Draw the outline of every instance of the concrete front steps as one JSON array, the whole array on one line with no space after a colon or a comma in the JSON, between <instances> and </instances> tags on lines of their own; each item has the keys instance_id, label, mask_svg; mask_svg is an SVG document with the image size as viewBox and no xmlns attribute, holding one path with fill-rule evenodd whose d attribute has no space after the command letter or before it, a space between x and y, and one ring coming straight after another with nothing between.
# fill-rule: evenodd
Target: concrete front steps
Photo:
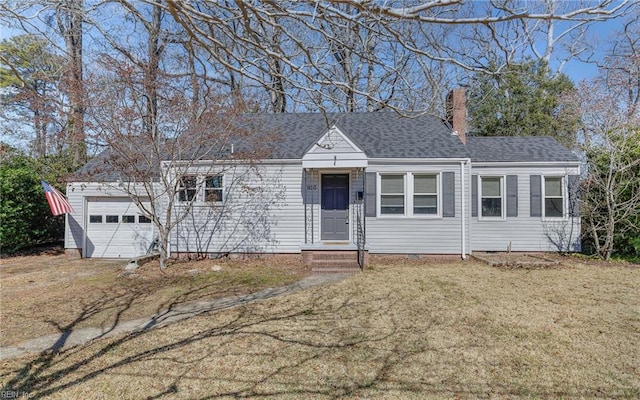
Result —
<instances>
[{"instance_id":1,"label":"concrete front steps","mask_svg":"<svg viewBox=\"0 0 640 400\"><path fill-rule=\"evenodd\" d=\"M357 261L358 254L357 250L315 250L302 250L303 264L311 267L314 273L353 273L360 272L361 269ZM365 265L367 264L368 258L368 251L365 251Z\"/></svg>"}]
</instances>

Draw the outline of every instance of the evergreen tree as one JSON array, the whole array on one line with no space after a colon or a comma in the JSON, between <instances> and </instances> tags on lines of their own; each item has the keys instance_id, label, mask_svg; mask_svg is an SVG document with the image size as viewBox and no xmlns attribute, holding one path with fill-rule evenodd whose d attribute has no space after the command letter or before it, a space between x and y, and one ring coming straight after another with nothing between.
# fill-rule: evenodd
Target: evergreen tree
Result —
<instances>
[{"instance_id":1,"label":"evergreen tree","mask_svg":"<svg viewBox=\"0 0 640 400\"><path fill-rule=\"evenodd\" d=\"M530 61L520 64L511 64L506 69L490 74L477 74L469 92L469 115L472 135L483 136L550 136L562 143L571 147L575 144L576 131L579 125L579 116L576 106L571 101L574 85L566 75L562 74L551 76L546 63Z\"/></svg>"}]
</instances>

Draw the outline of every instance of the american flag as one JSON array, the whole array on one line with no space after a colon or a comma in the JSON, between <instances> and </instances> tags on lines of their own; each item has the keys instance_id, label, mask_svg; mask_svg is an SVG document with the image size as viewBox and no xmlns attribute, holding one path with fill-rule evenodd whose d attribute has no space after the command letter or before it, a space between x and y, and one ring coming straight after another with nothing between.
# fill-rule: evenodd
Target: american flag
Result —
<instances>
[{"instance_id":1,"label":"american flag","mask_svg":"<svg viewBox=\"0 0 640 400\"><path fill-rule=\"evenodd\" d=\"M72 213L73 209L70 204L64 196L60 192L43 180L42 179L41 183L45 192L45 195L50 207L52 214L55 216L68 213Z\"/></svg>"}]
</instances>

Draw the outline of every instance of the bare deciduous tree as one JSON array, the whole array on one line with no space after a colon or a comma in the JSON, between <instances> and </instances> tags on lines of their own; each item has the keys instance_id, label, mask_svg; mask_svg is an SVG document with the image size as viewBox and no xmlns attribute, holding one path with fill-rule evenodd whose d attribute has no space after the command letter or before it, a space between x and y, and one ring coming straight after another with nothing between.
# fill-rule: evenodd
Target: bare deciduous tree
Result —
<instances>
[{"instance_id":1,"label":"bare deciduous tree","mask_svg":"<svg viewBox=\"0 0 640 400\"><path fill-rule=\"evenodd\" d=\"M55 16L59 31L64 40L66 65L64 72L64 78L69 105L68 119L69 145L75 163L80 166L87 161L86 142L84 125L85 109L85 104L83 46L83 21L85 12L84 5L84 0L61 0L55 4Z\"/></svg>"},{"instance_id":2,"label":"bare deciduous tree","mask_svg":"<svg viewBox=\"0 0 640 400\"><path fill-rule=\"evenodd\" d=\"M604 259L609 259L616 248L616 239L627 235L638 236L640 231L640 113L638 107L638 90L640 86L640 55L637 36L639 19L635 18L626 23L620 36L625 39L615 43L610 54L601 68L600 76L592 81L583 83L579 94L581 103L584 126L584 149L587 156L588 169L583 188L583 215L586 227L586 232L592 243L597 254Z\"/></svg>"},{"instance_id":3,"label":"bare deciduous tree","mask_svg":"<svg viewBox=\"0 0 640 400\"><path fill-rule=\"evenodd\" d=\"M144 92L144 84L129 86L131 82L117 75L126 75L130 72L126 65L124 69L95 82L96 87L105 87L108 83L109 90L96 91L92 99L91 129L99 134L98 140L105 144L106 150L85 167L78 179L89 181L101 181L106 174L105 184L112 194L126 195L134 202L142 214L152 221L159 244L161 269L165 267L171 251L205 255L236 251L249 251L250 244L269 243L269 226L264 215L277 206L280 194L276 177L260 173L257 161L268 156L270 138L264 135L257 137L255 127L238 122L244 109L221 98L211 101L209 108L194 119L191 112L192 100L184 94L189 91L174 85L172 90L164 89L158 92L158 131L161 135L160 139L147 129L144 120L146 106L135 100L136 95ZM241 236L241 240L230 243L219 243L218 238ZM246 207L239 211L236 207Z\"/></svg>"},{"instance_id":4,"label":"bare deciduous tree","mask_svg":"<svg viewBox=\"0 0 640 400\"><path fill-rule=\"evenodd\" d=\"M313 109L326 103L345 104L345 109L354 111L356 99L362 99L363 108L372 109L373 102L401 111L407 104L405 90L420 85L418 67L491 73L489 61L501 60L505 65L531 52L544 60L549 60L559 47L563 47L562 56L573 57L584 49L573 47L584 28L595 22L618 17L638 7L634 1L524 2L508 0L493 2L450 1L368 2L353 0L328 1L236 2L203 1L196 4L180 1L166 0L166 7L194 41L211 50L211 58L251 81L266 83L263 76L273 76L273 67L261 60L278 59L279 70L288 71L279 82L289 90L297 92L296 101L309 101L309 108ZM244 58L248 53L235 53L228 49L221 58L221 36L235 38L243 49L251 49L252 57ZM391 86L362 83L372 74L378 77L393 76ZM241 38L229 31L228 19L243 21ZM278 39L277 49L262 40L265 31ZM432 103L417 104L414 100L410 105L426 110ZM438 86L430 92L445 93L444 88ZM336 93L340 93L345 102L337 102ZM500 52L500 57L486 57ZM426 81L439 86L444 83ZM403 69L406 62L412 69Z\"/></svg>"}]
</instances>

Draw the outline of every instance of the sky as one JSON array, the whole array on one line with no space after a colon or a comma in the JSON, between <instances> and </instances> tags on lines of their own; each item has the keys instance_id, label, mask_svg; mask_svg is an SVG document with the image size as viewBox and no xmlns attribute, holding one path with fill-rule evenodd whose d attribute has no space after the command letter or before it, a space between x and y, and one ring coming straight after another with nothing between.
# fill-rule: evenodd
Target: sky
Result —
<instances>
[{"instance_id":1,"label":"sky","mask_svg":"<svg viewBox=\"0 0 640 400\"><path fill-rule=\"evenodd\" d=\"M607 44L615 40L615 32L622 28L622 22L619 20L611 20L600 23L592 24L589 29L589 43L596 45L595 53L592 54L592 59L601 59L608 46ZM576 83L582 80L595 77L598 73L598 68L593 62L587 62L577 59L573 59L565 64L562 71ZM23 32L6 27L0 23L0 41Z\"/></svg>"},{"instance_id":2,"label":"sky","mask_svg":"<svg viewBox=\"0 0 640 400\"><path fill-rule=\"evenodd\" d=\"M593 57L600 60L608 47L608 44L616 40L616 36L615 32L622 29L622 22L618 20L612 20L592 25L589 30L590 42L595 44L596 48ZM588 63L575 59L568 62L564 67L562 71L576 83L583 80L596 77L598 73L598 67L593 63Z\"/></svg>"}]
</instances>

